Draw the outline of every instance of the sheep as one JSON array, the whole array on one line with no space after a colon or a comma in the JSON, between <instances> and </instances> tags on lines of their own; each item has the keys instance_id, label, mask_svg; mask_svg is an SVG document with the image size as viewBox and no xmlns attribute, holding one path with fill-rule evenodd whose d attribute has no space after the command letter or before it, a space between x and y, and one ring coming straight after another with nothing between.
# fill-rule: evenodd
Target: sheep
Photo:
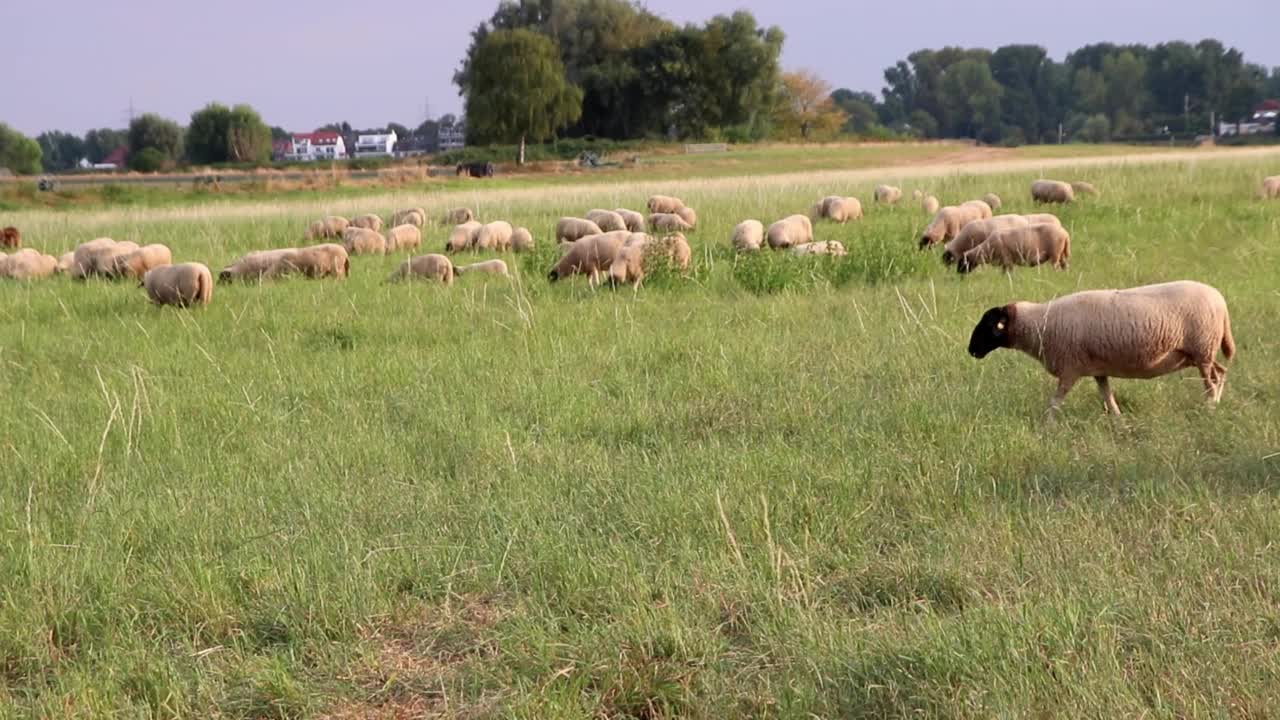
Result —
<instances>
[{"instance_id":1,"label":"sheep","mask_svg":"<svg viewBox=\"0 0 1280 720\"><path fill-rule=\"evenodd\" d=\"M1048 204L1062 204L1074 202L1075 198L1075 192L1071 185L1064 182L1040 179L1031 184L1031 195L1034 202Z\"/></svg>"},{"instance_id":2,"label":"sheep","mask_svg":"<svg viewBox=\"0 0 1280 720\"><path fill-rule=\"evenodd\" d=\"M1263 197L1266 199L1275 199L1280 198L1280 175L1265 178L1262 185Z\"/></svg>"},{"instance_id":3,"label":"sheep","mask_svg":"<svg viewBox=\"0 0 1280 720\"><path fill-rule=\"evenodd\" d=\"M738 224L733 231L731 238L731 245L739 252L754 252L761 249L764 238L764 226L759 220L749 219Z\"/></svg>"},{"instance_id":4,"label":"sheep","mask_svg":"<svg viewBox=\"0 0 1280 720\"><path fill-rule=\"evenodd\" d=\"M985 242L958 256L957 269L960 274L967 274L979 266L992 263L998 264L1007 271L1016 265L1035 266L1045 263L1051 263L1060 270L1067 269L1070 256L1070 234L1059 225L1040 224L995 231Z\"/></svg>"},{"instance_id":5,"label":"sheep","mask_svg":"<svg viewBox=\"0 0 1280 720\"><path fill-rule=\"evenodd\" d=\"M1026 217L1019 215L1001 215L985 220L979 220L967 223L953 239L946 243L942 259L944 264L949 266L965 253L983 243L993 234L998 231L1016 227L1026 227L1031 224Z\"/></svg>"},{"instance_id":6,"label":"sheep","mask_svg":"<svg viewBox=\"0 0 1280 720\"><path fill-rule=\"evenodd\" d=\"M1100 195L1100 191L1091 183L1083 181L1073 181L1070 184L1075 194L1079 195L1098 196Z\"/></svg>"},{"instance_id":7,"label":"sheep","mask_svg":"<svg viewBox=\"0 0 1280 720\"><path fill-rule=\"evenodd\" d=\"M902 197L902 190L898 187L887 185L879 185L875 188L874 195L876 204L894 205L900 201Z\"/></svg>"},{"instance_id":8,"label":"sheep","mask_svg":"<svg viewBox=\"0 0 1280 720\"><path fill-rule=\"evenodd\" d=\"M683 218L678 215L671 213L656 213L649 216L648 223L650 229L660 232L681 232L694 229Z\"/></svg>"},{"instance_id":9,"label":"sheep","mask_svg":"<svg viewBox=\"0 0 1280 720\"><path fill-rule=\"evenodd\" d=\"M364 214L351 219L348 227L365 228L377 232L381 232L384 224L382 218L375 214Z\"/></svg>"},{"instance_id":10,"label":"sheep","mask_svg":"<svg viewBox=\"0 0 1280 720\"><path fill-rule=\"evenodd\" d=\"M601 231L606 232L625 230L630 230L624 218L618 212L598 209L593 209L586 214L585 218L594 223L599 227Z\"/></svg>"},{"instance_id":11,"label":"sheep","mask_svg":"<svg viewBox=\"0 0 1280 720\"><path fill-rule=\"evenodd\" d=\"M501 252L509 251L511 244L511 238L514 231L510 223L503 221L496 221L484 225L477 233L473 248L477 250L493 250Z\"/></svg>"},{"instance_id":12,"label":"sheep","mask_svg":"<svg viewBox=\"0 0 1280 720\"><path fill-rule=\"evenodd\" d=\"M1216 358L1219 349L1229 361L1236 352L1226 300L1217 289L1195 281L1178 281L1119 290L1094 290L1075 293L1045 303L1017 302L987 310L972 332L968 352L979 361L998 348L1015 349L1036 359L1059 383L1048 409L1052 418L1078 379L1094 377L1106 410L1113 415L1121 414L1108 378L1150 379L1193 367L1199 370L1209 403L1218 404L1224 391L1227 369Z\"/></svg>"},{"instance_id":13,"label":"sheep","mask_svg":"<svg viewBox=\"0 0 1280 720\"><path fill-rule=\"evenodd\" d=\"M922 201L925 197L925 193L919 189L915 189L912 193L913 200L918 201Z\"/></svg>"},{"instance_id":14,"label":"sheep","mask_svg":"<svg viewBox=\"0 0 1280 720\"><path fill-rule=\"evenodd\" d=\"M451 261L447 256L439 254L425 254L405 261L388 277L387 281L393 283L408 279L436 280L446 285L452 285L455 274L455 269Z\"/></svg>"},{"instance_id":15,"label":"sheep","mask_svg":"<svg viewBox=\"0 0 1280 720\"><path fill-rule=\"evenodd\" d=\"M922 250L933 245L949 241L957 235L965 225L976 220L983 219L980 208L969 204L958 206L947 206L940 209L933 218L922 234L919 246Z\"/></svg>"},{"instance_id":16,"label":"sheep","mask_svg":"<svg viewBox=\"0 0 1280 720\"><path fill-rule=\"evenodd\" d=\"M142 277L140 284L145 289L150 300L156 305L172 305L183 307L194 305L208 305L211 301L214 289L211 272L204 264L192 262L159 267L148 270Z\"/></svg>"},{"instance_id":17,"label":"sheep","mask_svg":"<svg viewBox=\"0 0 1280 720\"><path fill-rule=\"evenodd\" d=\"M459 252L470 248L474 243L477 235L483 226L479 222L473 221L468 221L455 227L446 243L445 251L449 253Z\"/></svg>"},{"instance_id":18,"label":"sheep","mask_svg":"<svg viewBox=\"0 0 1280 720\"><path fill-rule=\"evenodd\" d=\"M674 213L684 221L688 225L690 229L696 229L698 221L697 213L694 209L686 206L678 209Z\"/></svg>"},{"instance_id":19,"label":"sheep","mask_svg":"<svg viewBox=\"0 0 1280 720\"><path fill-rule=\"evenodd\" d=\"M295 248L285 248L252 252L220 270L218 283L225 283L237 280L262 280L283 277L293 270L292 260L299 251Z\"/></svg>"},{"instance_id":20,"label":"sheep","mask_svg":"<svg viewBox=\"0 0 1280 720\"><path fill-rule=\"evenodd\" d=\"M842 224L852 220L860 219L864 216L861 202L855 197L828 196L822 199L815 207L815 216L819 219L827 219Z\"/></svg>"},{"instance_id":21,"label":"sheep","mask_svg":"<svg viewBox=\"0 0 1280 720\"><path fill-rule=\"evenodd\" d=\"M388 247L386 238L378 232L362 228L349 228L342 235L342 245L349 255L364 255L368 254L379 255L385 255Z\"/></svg>"},{"instance_id":22,"label":"sheep","mask_svg":"<svg viewBox=\"0 0 1280 720\"><path fill-rule=\"evenodd\" d=\"M788 250L791 254L802 256L820 255L841 256L847 255L847 252L843 244L837 241L826 241L822 242L812 242L793 246Z\"/></svg>"},{"instance_id":23,"label":"sheep","mask_svg":"<svg viewBox=\"0 0 1280 720\"><path fill-rule=\"evenodd\" d=\"M350 223L347 219L339 216L330 216L312 223L305 234L306 241L327 238L341 238Z\"/></svg>"},{"instance_id":24,"label":"sheep","mask_svg":"<svg viewBox=\"0 0 1280 720\"><path fill-rule=\"evenodd\" d=\"M21 233L16 227L8 226L3 229L0 233L0 246L11 249L16 248L20 248L22 243Z\"/></svg>"},{"instance_id":25,"label":"sheep","mask_svg":"<svg viewBox=\"0 0 1280 720\"><path fill-rule=\"evenodd\" d=\"M327 243L301 248L285 261L290 271L295 270L302 272L308 278L321 278L328 277L343 278L349 276L350 272L349 254L344 246L334 243Z\"/></svg>"},{"instance_id":26,"label":"sheep","mask_svg":"<svg viewBox=\"0 0 1280 720\"><path fill-rule=\"evenodd\" d=\"M813 241L813 233L812 224L809 218L803 215L792 215L771 225L768 229L766 236L770 249L783 249Z\"/></svg>"},{"instance_id":27,"label":"sheep","mask_svg":"<svg viewBox=\"0 0 1280 720\"><path fill-rule=\"evenodd\" d=\"M442 219L441 225L454 225L454 226L466 224L475 221L475 214L470 208L462 207L458 207L450 210L446 212Z\"/></svg>"},{"instance_id":28,"label":"sheep","mask_svg":"<svg viewBox=\"0 0 1280 720\"><path fill-rule=\"evenodd\" d=\"M651 214L673 214L679 209L685 206L684 202L678 198L661 195L655 195L650 197L647 203L647 207Z\"/></svg>"},{"instance_id":29,"label":"sheep","mask_svg":"<svg viewBox=\"0 0 1280 720\"><path fill-rule=\"evenodd\" d=\"M162 244L150 244L139 248L127 254L114 257L112 263L105 273L108 277L119 277L141 279L149 270L172 264L172 252L168 247Z\"/></svg>"},{"instance_id":30,"label":"sheep","mask_svg":"<svg viewBox=\"0 0 1280 720\"><path fill-rule=\"evenodd\" d=\"M392 252L405 249L418 249L422 243L422 235L419 227L409 224L392 227L386 235L387 252Z\"/></svg>"},{"instance_id":31,"label":"sheep","mask_svg":"<svg viewBox=\"0 0 1280 720\"><path fill-rule=\"evenodd\" d=\"M0 278L6 278L16 280L25 281L48 278L55 273L57 265L57 258L39 252L33 249L22 249L10 256L0 255Z\"/></svg>"},{"instance_id":32,"label":"sheep","mask_svg":"<svg viewBox=\"0 0 1280 720\"><path fill-rule=\"evenodd\" d=\"M565 241L574 242L585 237L603 234L603 230L593 222L581 218L563 217L557 221L555 233L557 242Z\"/></svg>"},{"instance_id":33,"label":"sheep","mask_svg":"<svg viewBox=\"0 0 1280 720\"><path fill-rule=\"evenodd\" d=\"M393 228L402 225L412 225L421 228L426 224L426 211L422 208L414 208L394 213L391 217L390 224Z\"/></svg>"},{"instance_id":34,"label":"sheep","mask_svg":"<svg viewBox=\"0 0 1280 720\"><path fill-rule=\"evenodd\" d=\"M975 209L978 213L977 219L988 219L992 218L994 214L991 206L983 200L972 200L961 204L960 207L970 207Z\"/></svg>"},{"instance_id":35,"label":"sheep","mask_svg":"<svg viewBox=\"0 0 1280 720\"><path fill-rule=\"evenodd\" d=\"M70 251L61 255L58 259L56 269L56 273L60 275L70 273L74 265L75 253L74 251Z\"/></svg>"},{"instance_id":36,"label":"sheep","mask_svg":"<svg viewBox=\"0 0 1280 720\"><path fill-rule=\"evenodd\" d=\"M1000 196L992 192L988 192L982 197L982 201L986 203L993 212L1000 210L1003 204Z\"/></svg>"},{"instance_id":37,"label":"sheep","mask_svg":"<svg viewBox=\"0 0 1280 720\"><path fill-rule=\"evenodd\" d=\"M632 232L642 232L645 228L646 223L645 216L638 212L623 208L617 208L614 212L621 216L626 224L626 228Z\"/></svg>"},{"instance_id":38,"label":"sheep","mask_svg":"<svg viewBox=\"0 0 1280 720\"><path fill-rule=\"evenodd\" d=\"M669 254L675 267L683 273L688 270L692 257L692 251L686 237L680 232L664 237L661 242L663 246Z\"/></svg>"},{"instance_id":39,"label":"sheep","mask_svg":"<svg viewBox=\"0 0 1280 720\"><path fill-rule=\"evenodd\" d=\"M1061 226L1061 220L1056 216L1049 213L1035 213L1022 216L1027 219L1028 223L1033 225L1038 224L1053 224Z\"/></svg>"},{"instance_id":40,"label":"sheep","mask_svg":"<svg viewBox=\"0 0 1280 720\"><path fill-rule=\"evenodd\" d=\"M601 273L607 272L614 258L631 234L626 231L617 231L608 233L602 233L577 240L571 245L548 274L548 279L553 283L575 274L584 274L589 276L591 285L596 285L599 281Z\"/></svg>"},{"instance_id":41,"label":"sheep","mask_svg":"<svg viewBox=\"0 0 1280 720\"><path fill-rule=\"evenodd\" d=\"M934 196L930 195L922 199L921 206L925 214L932 216L937 214L940 208L940 201Z\"/></svg>"},{"instance_id":42,"label":"sheep","mask_svg":"<svg viewBox=\"0 0 1280 720\"><path fill-rule=\"evenodd\" d=\"M71 274L74 279L84 279L97 275L109 275L113 269L116 258L133 252L138 249L138 244L129 241L117 242L109 238L99 238L79 245L74 252L73 263Z\"/></svg>"},{"instance_id":43,"label":"sheep","mask_svg":"<svg viewBox=\"0 0 1280 720\"><path fill-rule=\"evenodd\" d=\"M629 283L637 288L652 267L651 263L660 258L665 258L668 267L682 271L687 270L691 259L691 249L683 235L677 234L657 240L643 233L633 233L618 251L608 269L609 284L614 287L620 284Z\"/></svg>"},{"instance_id":44,"label":"sheep","mask_svg":"<svg viewBox=\"0 0 1280 720\"><path fill-rule=\"evenodd\" d=\"M478 272L499 275L506 277L510 276L507 265L502 259L491 259L491 260L460 266L454 266L454 272L455 276L460 276L466 273L473 273Z\"/></svg>"},{"instance_id":45,"label":"sheep","mask_svg":"<svg viewBox=\"0 0 1280 720\"><path fill-rule=\"evenodd\" d=\"M527 252L532 251L535 247L535 242L531 233L527 228L522 227L518 227L513 230L511 238L511 248L513 252Z\"/></svg>"}]
</instances>

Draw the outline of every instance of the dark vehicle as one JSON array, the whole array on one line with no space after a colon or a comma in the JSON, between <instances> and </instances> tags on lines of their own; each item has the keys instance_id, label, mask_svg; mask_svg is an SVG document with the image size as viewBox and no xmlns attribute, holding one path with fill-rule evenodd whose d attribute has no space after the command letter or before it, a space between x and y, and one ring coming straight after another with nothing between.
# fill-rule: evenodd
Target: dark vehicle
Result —
<instances>
[{"instance_id":1,"label":"dark vehicle","mask_svg":"<svg viewBox=\"0 0 1280 720\"><path fill-rule=\"evenodd\" d=\"M465 176L481 178L493 177L495 174L495 168L492 162L486 162L484 163L468 163L458 164L456 172L457 176Z\"/></svg>"}]
</instances>

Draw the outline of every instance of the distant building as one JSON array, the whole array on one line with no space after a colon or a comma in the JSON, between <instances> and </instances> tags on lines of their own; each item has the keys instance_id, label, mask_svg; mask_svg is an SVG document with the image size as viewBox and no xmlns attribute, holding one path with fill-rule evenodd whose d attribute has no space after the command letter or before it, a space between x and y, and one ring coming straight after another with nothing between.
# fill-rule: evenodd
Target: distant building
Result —
<instances>
[{"instance_id":1,"label":"distant building","mask_svg":"<svg viewBox=\"0 0 1280 720\"><path fill-rule=\"evenodd\" d=\"M465 139L465 124L461 123L457 123L452 125L441 125L438 131L438 151L443 152L464 148L466 144Z\"/></svg>"},{"instance_id":2,"label":"distant building","mask_svg":"<svg viewBox=\"0 0 1280 720\"><path fill-rule=\"evenodd\" d=\"M398 138L394 130L387 133L379 134L366 134L358 135L355 144L354 157L358 158L375 157L392 157Z\"/></svg>"},{"instance_id":3,"label":"distant building","mask_svg":"<svg viewBox=\"0 0 1280 720\"><path fill-rule=\"evenodd\" d=\"M308 162L313 161L327 161L343 159L347 157L346 143L338 132L328 131L322 131L311 133L294 133L291 140L292 150L285 158L291 160Z\"/></svg>"}]
</instances>

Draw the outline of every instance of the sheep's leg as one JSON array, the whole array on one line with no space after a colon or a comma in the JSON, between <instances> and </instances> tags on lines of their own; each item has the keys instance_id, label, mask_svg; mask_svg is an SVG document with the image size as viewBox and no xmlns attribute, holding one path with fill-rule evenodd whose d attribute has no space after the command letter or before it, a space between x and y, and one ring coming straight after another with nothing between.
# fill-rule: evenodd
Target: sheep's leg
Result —
<instances>
[{"instance_id":1,"label":"sheep's leg","mask_svg":"<svg viewBox=\"0 0 1280 720\"><path fill-rule=\"evenodd\" d=\"M1109 378L1105 376L1094 377L1106 411L1113 415L1118 416L1122 414L1116 401L1114 393L1109 384Z\"/></svg>"},{"instance_id":2,"label":"sheep's leg","mask_svg":"<svg viewBox=\"0 0 1280 720\"><path fill-rule=\"evenodd\" d=\"M1217 374L1216 362L1211 362L1198 368L1205 386L1205 393L1210 404L1217 404L1220 400L1223 385L1225 382L1225 376L1219 377Z\"/></svg>"},{"instance_id":3,"label":"sheep's leg","mask_svg":"<svg viewBox=\"0 0 1280 720\"><path fill-rule=\"evenodd\" d=\"M1048 414L1051 421L1055 418L1059 410L1067 395L1079 379L1077 376L1071 376L1067 375L1059 378L1059 384L1056 392L1049 405Z\"/></svg>"},{"instance_id":4,"label":"sheep's leg","mask_svg":"<svg viewBox=\"0 0 1280 720\"><path fill-rule=\"evenodd\" d=\"M1216 378L1216 394L1215 401L1220 401L1222 395L1225 389L1225 383L1227 371L1226 367L1214 360L1213 367Z\"/></svg>"}]
</instances>

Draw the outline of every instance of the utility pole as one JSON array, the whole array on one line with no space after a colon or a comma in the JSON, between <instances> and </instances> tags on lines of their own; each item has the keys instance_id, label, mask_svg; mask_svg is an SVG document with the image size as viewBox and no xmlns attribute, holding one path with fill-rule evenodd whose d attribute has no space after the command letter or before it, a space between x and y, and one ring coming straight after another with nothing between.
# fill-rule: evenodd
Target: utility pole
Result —
<instances>
[{"instance_id":1,"label":"utility pole","mask_svg":"<svg viewBox=\"0 0 1280 720\"><path fill-rule=\"evenodd\" d=\"M1189 116L1190 108L1190 97L1188 92L1184 96L1184 130L1189 131L1191 127Z\"/></svg>"}]
</instances>

